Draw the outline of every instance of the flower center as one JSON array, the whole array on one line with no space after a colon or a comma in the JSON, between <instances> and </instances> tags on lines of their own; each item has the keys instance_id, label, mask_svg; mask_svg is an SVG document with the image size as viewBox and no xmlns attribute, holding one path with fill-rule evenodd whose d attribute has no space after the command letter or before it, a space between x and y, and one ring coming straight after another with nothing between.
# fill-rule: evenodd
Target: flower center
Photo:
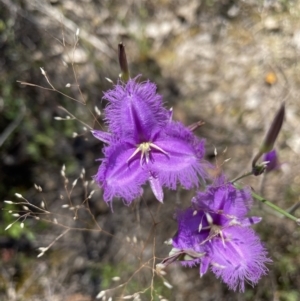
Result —
<instances>
[{"instance_id":1,"label":"flower center","mask_svg":"<svg viewBox=\"0 0 300 301\"><path fill-rule=\"evenodd\" d=\"M208 236L205 240L200 243L201 246L215 237L220 236L222 240L223 245L225 246L225 241L222 230L222 226L213 223L213 219L211 215L210 214L206 212L204 216L203 217L205 216L209 225L205 227L202 226L202 219L201 221L198 228L198 232L201 232L201 230L210 230Z\"/></svg>"},{"instance_id":2,"label":"flower center","mask_svg":"<svg viewBox=\"0 0 300 301\"><path fill-rule=\"evenodd\" d=\"M140 163L140 165L142 165L144 160L148 165L148 163L150 158L150 154L151 148L156 150L168 156L169 156L168 153L163 150L163 149L151 142L144 142L140 144L139 144L135 147L137 147L136 149L133 153L127 160L126 162L129 163L131 159L132 159L140 152L141 152Z\"/></svg>"}]
</instances>

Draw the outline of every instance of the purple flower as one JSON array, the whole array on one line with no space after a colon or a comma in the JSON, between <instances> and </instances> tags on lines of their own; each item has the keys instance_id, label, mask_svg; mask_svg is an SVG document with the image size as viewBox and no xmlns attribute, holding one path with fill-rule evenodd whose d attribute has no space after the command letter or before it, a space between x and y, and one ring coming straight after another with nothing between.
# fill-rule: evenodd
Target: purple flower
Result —
<instances>
[{"instance_id":1,"label":"purple flower","mask_svg":"<svg viewBox=\"0 0 300 301\"><path fill-rule=\"evenodd\" d=\"M172 112L163 107L161 95L156 94L156 85L149 82L138 83L134 79L125 84L119 83L111 90L105 93L104 98L109 101L105 110L108 132L92 131L94 136L108 145L103 148L104 158L94 179L104 189L104 198L105 202L111 202L114 197L121 197L127 204L142 194L142 187L148 180L155 196L159 201L163 202L163 191L161 187L165 186L174 190L179 182L186 189L198 186L199 178L204 178L205 174L202 161L204 154L204 141L195 137L191 131L180 123L172 121Z\"/></svg>"},{"instance_id":2,"label":"purple flower","mask_svg":"<svg viewBox=\"0 0 300 301\"><path fill-rule=\"evenodd\" d=\"M278 158L276 150L275 149L269 152L264 154L263 159L264 162L269 162L266 165L266 172L269 172L277 169L281 166L280 165L278 161Z\"/></svg>"},{"instance_id":3,"label":"purple flower","mask_svg":"<svg viewBox=\"0 0 300 301\"><path fill-rule=\"evenodd\" d=\"M198 193L192 200L192 207L177 215L178 225L179 223L177 235L172 239L173 248L171 256L176 257L176 251L182 258L182 254L187 254L183 258L182 264L186 266L192 266L196 264L200 264L200 275L202 276L207 272L210 266L214 274L228 285L230 289L244 291L246 282L254 285L268 271L264 264L270 262L266 255L266 251L256 234L250 227L253 224L258 223L261 219L258 217L246 217L252 202L250 191L246 189L240 190L236 189L231 183L225 183L223 178L220 178L217 184L207 187L206 191Z\"/></svg>"}]
</instances>

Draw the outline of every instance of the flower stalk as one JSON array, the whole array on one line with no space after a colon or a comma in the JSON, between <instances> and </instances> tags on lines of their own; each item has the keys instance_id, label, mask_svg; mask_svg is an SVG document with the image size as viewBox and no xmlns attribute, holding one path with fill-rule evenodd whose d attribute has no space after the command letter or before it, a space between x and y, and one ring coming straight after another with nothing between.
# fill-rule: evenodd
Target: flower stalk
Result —
<instances>
[{"instance_id":1,"label":"flower stalk","mask_svg":"<svg viewBox=\"0 0 300 301\"><path fill-rule=\"evenodd\" d=\"M300 225L300 219L294 216L283 209L274 204L258 194L252 191L251 190L251 194L253 198L263 203L279 213L295 222L299 225ZM242 189L242 186L236 183L234 183L234 186L238 189Z\"/></svg>"}]
</instances>

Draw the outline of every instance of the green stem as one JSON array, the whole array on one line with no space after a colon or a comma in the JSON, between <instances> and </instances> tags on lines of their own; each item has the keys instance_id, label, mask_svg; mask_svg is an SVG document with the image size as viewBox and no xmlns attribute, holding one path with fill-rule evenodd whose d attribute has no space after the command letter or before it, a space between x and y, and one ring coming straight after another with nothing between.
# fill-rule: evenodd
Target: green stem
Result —
<instances>
[{"instance_id":1,"label":"green stem","mask_svg":"<svg viewBox=\"0 0 300 301\"><path fill-rule=\"evenodd\" d=\"M252 196L257 200L263 203L284 216L294 221L295 222L300 226L300 218L298 218L292 215L286 211L277 206L271 202L267 200L261 196L255 193L256 192L251 192ZM238 189L242 189L243 188L239 185L237 184L234 184Z\"/></svg>"},{"instance_id":2,"label":"green stem","mask_svg":"<svg viewBox=\"0 0 300 301\"><path fill-rule=\"evenodd\" d=\"M271 202L267 200L261 196L253 192L251 192L252 195L255 199L260 201L276 211L288 218L298 223L299 225L300 219L292 215L286 211L277 206Z\"/></svg>"},{"instance_id":3,"label":"green stem","mask_svg":"<svg viewBox=\"0 0 300 301\"><path fill-rule=\"evenodd\" d=\"M249 172L242 174L244 175L239 176L236 178L230 181L233 185L236 181L237 181L248 176L252 175L254 173L251 171Z\"/></svg>"}]
</instances>

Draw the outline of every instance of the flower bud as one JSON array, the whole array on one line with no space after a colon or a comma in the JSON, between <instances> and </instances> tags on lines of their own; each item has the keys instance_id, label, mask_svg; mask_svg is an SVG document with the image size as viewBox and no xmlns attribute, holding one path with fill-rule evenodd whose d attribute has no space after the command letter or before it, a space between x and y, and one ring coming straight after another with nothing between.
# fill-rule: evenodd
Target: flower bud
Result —
<instances>
[{"instance_id":1,"label":"flower bud","mask_svg":"<svg viewBox=\"0 0 300 301\"><path fill-rule=\"evenodd\" d=\"M265 138L260 149L262 153L266 153L271 151L273 149L274 145L283 123L285 114L285 105L283 102L282 104L276 115L273 120L273 121Z\"/></svg>"},{"instance_id":2,"label":"flower bud","mask_svg":"<svg viewBox=\"0 0 300 301\"><path fill-rule=\"evenodd\" d=\"M118 53L119 63L121 71L120 78L125 82L127 82L128 81L130 77L127 60L126 56L125 47L121 41L118 46Z\"/></svg>"},{"instance_id":3,"label":"flower bud","mask_svg":"<svg viewBox=\"0 0 300 301\"><path fill-rule=\"evenodd\" d=\"M252 168L254 172L259 167L255 165L259 159L264 153L268 153L269 152L273 149L274 145L283 123L285 114L285 105L283 102L282 104L276 115L273 120L273 121L259 150L259 151L254 158L252 162ZM262 172L257 174L253 173L254 175L258 175L262 173L263 171Z\"/></svg>"},{"instance_id":4,"label":"flower bud","mask_svg":"<svg viewBox=\"0 0 300 301\"><path fill-rule=\"evenodd\" d=\"M278 158L276 150L273 150L269 152L265 154L264 153L263 160L266 164L266 172L269 172L275 170L279 168L279 165Z\"/></svg>"}]
</instances>

